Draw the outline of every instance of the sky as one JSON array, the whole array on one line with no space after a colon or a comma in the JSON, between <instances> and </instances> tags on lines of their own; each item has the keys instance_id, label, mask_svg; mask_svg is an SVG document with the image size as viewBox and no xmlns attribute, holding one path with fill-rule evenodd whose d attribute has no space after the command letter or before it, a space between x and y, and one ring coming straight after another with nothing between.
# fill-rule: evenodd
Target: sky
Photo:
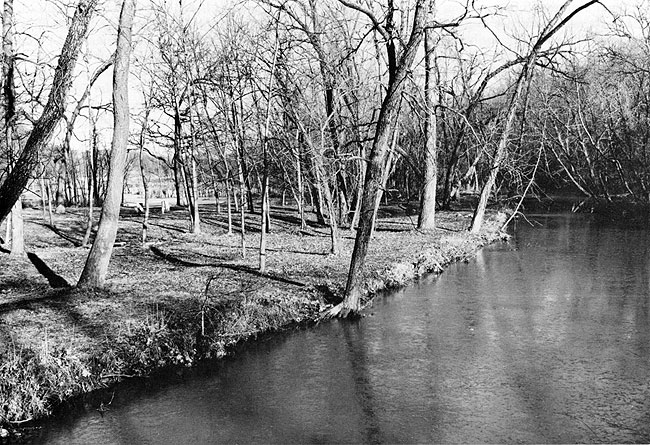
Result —
<instances>
[{"instance_id":1,"label":"sky","mask_svg":"<svg viewBox=\"0 0 650 445\"><path fill-rule=\"evenodd\" d=\"M73 4L75 0L13 0L18 34L17 50L24 53L32 60L52 63L61 46L67 30L67 18L61 4L66 3ZM541 5L548 11L556 12L565 0L476 0L476 5L490 5L503 7L503 14L489 17L487 21L503 43L511 47L516 47L511 36L526 36L538 21ZM93 22L90 37L84 48L84 55L79 62L80 76L73 86L73 96L78 96L89 75L100 61L105 59L113 52L120 0L104 0L97 18ZM233 0L181 0L185 8L185 18L194 17L199 27L206 29L219 25L219 20L238 3ZM599 5L593 5L575 17L566 28L566 33L580 36L605 32L612 18L606 9ZM490 51L498 46L494 36L475 20L460 31L465 39ZM111 78L110 70L103 74L93 90L92 97L93 103L108 103L111 98ZM136 37L144 35L143 29L151 24L151 0L138 0L138 17L134 30ZM453 17L458 13L461 0L437 0L436 7L441 20ZM250 2L244 7L236 8L240 16L254 20L262 20L265 16L256 11ZM603 0L604 5L617 10L638 4L640 0ZM152 0L157 4L178 10L179 0ZM131 103L138 108L140 93L132 80ZM39 76L46 79L50 70L32 69ZM102 119L101 126L110 127L112 119ZM72 143L80 149L86 144L82 140L77 140ZM574 7L583 4L587 0L574 0ZM78 138L83 140L83 134L79 134ZM83 128L79 133L87 133ZM198 13L194 15L200 5Z\"/></svg>"}]
</instances>

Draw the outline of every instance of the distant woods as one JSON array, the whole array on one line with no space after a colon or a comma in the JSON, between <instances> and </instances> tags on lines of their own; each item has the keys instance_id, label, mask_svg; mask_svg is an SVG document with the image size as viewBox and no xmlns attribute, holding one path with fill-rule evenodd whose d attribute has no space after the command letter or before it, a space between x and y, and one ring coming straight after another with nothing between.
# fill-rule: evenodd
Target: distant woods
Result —
<instances>
[{"instance_id":1,"label":"distant woods","mask_svg":"<svg viewBox=\"0 0 650 445\"><path fill-rule=\"evenodd\" d=\"M260 232L271 231L273 206L293 206L298 230L306 229L306 212L314 212L319 223L330 227L331 252L336 255L341 230L357 230L347 294L354 298L357 277L382 204L395 202L416 216L420 230L435 229L435 208L451 208L464 196L478 207L471 227L478 231L486 205L496 199L514 207L525 190L532 197L568 192L603 201L620 198L649 203L650 71L648 2L627 6L608 1L567 1L556 11L510 9L474 2L325 0L260 0L219 8L205 2L185 0L170 2L140 0L134 22L129 85L131 128L119 199L127 195L147 208L154 199L186 210L189 233L201 233L201 209L208 205L228 217L228 233L242 234L242 255L246 254L244 215L262 214ZM114 58L115 46L104 54L91 43L103 33L118 19L108 2L83 0L66 12L71 19L56 68L50 67L35 40L46 37L13 35L12 28L29 29L9 13L14 2L4 0L2 94L3 135L0 152L0 220L4 220L26 190L38 190L44 207L101 205L115 200L111 153L112 127L100 124L117 109L96 91ZM601 19L601 35L585 36L584 31L564 32L587 9ZM335 314L358 311L358 302L348 300ZM265 272L266 241L260 241L260 272ZM101 15L92 15L97 7L106 8Z\"/></svg>"}]
</instances>

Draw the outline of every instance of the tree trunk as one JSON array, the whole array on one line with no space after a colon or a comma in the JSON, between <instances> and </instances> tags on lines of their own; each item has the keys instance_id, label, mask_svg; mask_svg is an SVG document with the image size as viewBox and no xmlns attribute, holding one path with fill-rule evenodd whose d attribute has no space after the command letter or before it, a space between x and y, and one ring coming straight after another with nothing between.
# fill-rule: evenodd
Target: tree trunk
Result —
<instances>
[{"instance_id":1,"label":"tree trunk","mask_svg":"<svg viewBox=\"0 0 650 445\"><path fill-rule=\"evenodd\" d=\"M185 152L181 152L181 168L180 170L185 193L185 199L187 203L187 207L189 220L189 232L192 233L194 226L194 201L193 197L194 189L192 183L192 176L191 171L188 171L188 160Z\"/></svg>"},{"instance_id":2,"label":"tree trunk","mask_svg":"<svg viewBox=\"0 0 650 445\"><path fill-rule=\"evenodd\" d=\"M297 146L294 154L295 158L296 166L297 193L296 199L296 203L300 221L300 227L303 231L306 227L306 223L304 209L304 188L302 176L302 166L300 156L300 148L301 147Z\"/></svg>"},{"instance_id":3,"label":"tree trunk","mask_svg":"<svg viewBox=\"0 0 650 445\"><path fill-rule=\"evenodd\" d=\"M98 135L96 125L93 118L91 120L91 128L92 132L91 143L92 157L91 172L93 180L92 182L94 189L93 193L95 206L100 208L105 198L105 192L106 192L103 181L103 173L100 169L101 164L100 153L98 143Z\"/></svg>"},{"instance_id":4,"label":"tree trunk","mask_svg":"<svg viewBox=\"0 0 650 445\"><path fill-rule=\"evenodd\" d=\"M246 188L242 171L241 164L238 163L239 186L240 196L239 202L240 218L240 237L242 258L246 258L246 251L245 228L245 208L246 192Z\"/></svg>"},{"instance_id":5,"label":"tree trunk","mask_svg":"<svg viewBox=\"0 0 650 445\"><path fill-rule=\"evenodd\" d=\"M279 46L279 38L276 27L275 45L271 70L267 87L268 94L264 130L262 141L263 149L263 177L262 186L260 236L259 259L259 272L263 274L266 273L266 247L270 223L269 212L269 164L268 160L269 140L271 117L271 109L273 94L273 82L275 75L275 70L277 65Z\"/></svg>"},{"instance_id":6,"label":"tree trunk","mask_svg":"<svg viewBox=\"0 0 650 445\"><path fill-rule=\"evenodd\" d=\"M391 129L392 135L391 142L388 153L385 166L384 166L382 175L381 186L378 191L374 207L370 236L372 237L375 231L377 223L377 217L382 197L387 196L386 191L388 186L388 182L393 168L396 155L398 138L399 138L399 124L396 122L392 130ZM387 199L385 199L385 203L387 204ZM399 107L401 107L400 103Z\"/></svg>"},{"instance_id":7,"label":"tree trunk","mask_svg":"<svg viewBox=\"0 0 650 445\"><path fill-rule=\"evenodd\" d=\"M84 247L88 245L90 241L94 219L93 212L94 214L94 206L92 189L90 189L89 201L88 205L88 209L86 217L86 225L83 238L81 243L81 247Z\"/></svg>"},{"instance_id":8,"label":"tree trunk","mask_svg":"<svg viewBox=\"0 0 650 445\"><path fill-rule=\"evenodd\" d=\"M194 147L190 153L191 157L191 190L192 188L191 197L192 201L190 207L192 214L192 225L191 232L194 234L201 234L201 224L198 199L199 199L198 176L196 165L196 160L194 154Z\"/></svg>"},{"instance_id":9,"label":"tree trunk","mask_svg":"<svg viewBox=\"0 0 650 445\"><path fill-rule=\"evenodd\" d=\"M226 178L225 186L226 190L226 195L227 217L227 234L230 235L232 234L232 229L233 225L232 218L232 203L233 189L231 181L229 178Z\"/></svg>"},{"instance_id":10,"label":"tree trunk","mask_svg":"<svg viewBox=\"0 0 650 445\"><path fill-rule=\"evenodd\" d=\"M9 163L8 167L10 176L15 169L14 158L19 149L18 142L15 138L15 114L16 116L14 73L15 57L13 45L13 0L5 0L2 18L2 76L0 80L2 85L0 110L2 116L4 131L4 141L8 155ZM25 256L24 235L24 226L22 208L22 195L19 195L10 211L11 227L11 256L16 257Z\"/></svg>"},{"instance_id":11,"label":"tree trunk","mask_svg":"<svg viewBox=\"0 0 650 445\"><path fill-rule=\"evenodd\" d=\"M266 256L267 232L268 204L268 200L267 198L269 181L268 176L267 168L265 165L265 170L263 178L262 191L261 211L260 234L259 257L259 273L266 274Z\"/></svg>"},{"instance_id":12,"label":"tree trunk","mask_svg":"<svg viewBox=\"0 0 650 445\"><path fill-rule=\"evenodd\" d=\"M82 248L88 245L92 231L93 222L93 211L96 200L95 190L96 190L95 182L96 176L95 162L96 162L94 146L93 142L94 134L91 128L90 146L87 154L88 162L87 176L88 186L88 208L85 233L81 244Z\"/></svg>"},{"instance_id":13,"label":"tree trunk","mask_svg":"<svg viewBox=\"0 0 650 445\"><path fill-rule=\"evenodd\" d=\"M360 217L361 206L363 194L363 182L366 174L367 166L366 155L366 151L363 145L360 145L359 152L360 161L359 162L359 178L357 190L357 195L355 208L354 213L350 227L350 230L354 230L357 228Z\"/></svg>"},{"instance_id":14,"label":"tree trunk","mask_svg":"<svg viewBox=\"0 0 650 445\"><path fill-rule=\"evenodd\" d=\"M149 203L149 188L143 161L143 153L145 142L145 136L148 124L149 109L147 104L145 101L145 113L139 137L139 163L144 195L144 212L142 224L141 243L145 244L147 240L149 216L150 212ZM161 208L164 208L164 204L161 204Z\"/></svg>"},{"instance_id":15,"label":"tree trunk","mask_svg":"<svg viewBox=\"0 0 650 445\"><path fill-rule=\"evenodd\" d=\"M479 201L473 215L470 230L472 233L476 233L481 229L487 204L498 173L507 148L518 106L525 87L529 83L535 60L534 54L529 61L525 64L517 81L516 88L508 107L506 117L504 128L498 144L492 157L492 165L487 179L481 191Z\"/></svg>"},{"instance_id":16,"label":"tree trunk","mask_svg":"<svg viewBox=\"0 0 650 445\"><path fill-rule=\"evenodd\" d=\"M141 240L142 244L145 244L147 240L148 230L148 226L150 210L150 200L149 198L150 194L148 185L148 181L145 174L144 167L142 161L142 157L140 154L140 167L143 185L144 199L144 212L142 224L142 229Z\"/></svg>"},{"instance_id":17,"label":"tree trunk","mask_svg":"<svg viewBox=\"0 0 650 445\"><path fill-rule=\"evenodd\" d=\"M24 238L24 225L22 207L22 199L19 198L14 205L11 212L11 250L10 255L13 257L22 257L26 256Z\"/></svg>"},{"instance_id":18,"label":"tree trunk","mask_svg":"<svg viewBox=\"0 0 650 445\"><path fill-rule=\"evenodd\" d=\"M181 176L180 172L182 167L181 166L178 152L176 150L173 159L174 186L175 190L176 198L176 205L180 207L184 205L182 198L182 193Z\"/></svg>"},{"instance_id":19,"label":"tree trunk","mask_svg":"<svg viewBox=\"0 0 650 445\"><path fill-rule=\"evenodd\" d=\"M16 115L14 70L15 66L14 37L13 8L13 0L4 0L4 5L2 13L2 49L0 81L0 117L2 118L3 138L8 154L9 168L13 169L14 157L18 153L14 153L13 130L15 113ZM13 201L9 207L12 212ZM3 217L0 217L0 222L2 222Z\"/></svg>"},{"instance_id":20,"label":"tree trunk","mask_svg":"<svg viewBox=\"0 0 650 445\"><path fill-rule=\"evenodd\" d=\"M215 211L216 215L220 215L221 209L219 194L218 184L215 172L215 169L208 145L206 139L205 132L202 132L201 135L202 142L204 147L208 164L208 168L214 197L215 201ZM204 106L205 109L205 103Z\"/></svg>"},{"instance_id":21,"label":"tree trunk","mask_svg":"<svg viewBox=\"0 0 650 445\"><path fill-rule=\"evenodd\" d=\"M394 74L389 81L388 89L381 107L368 164L364 185L359 225L356 236L346 287L344 301L330 311L330 315L338 315L343 317L360 312L361 306L361 277L371 235L375 204L381 187L393 129L399 113L402 89L421 42L427 17L427 12L424 4L426 0L420 0L416 5L412 31L410 37L403 50L398 64L395 69Z\"/></svg>"},{"instance_id":22,"label":"tree trunk","mask_svg":"<svg viewBox=\"0 0 650 445\"><path fill-rule=\"evenodd\" d=\"M339 255L339 245L338 240L339 238L336 211L334 204L329 181L323 163L323 158L324 146L319 152L305 133L305 138L312 150L315 174L318 186L318 195L319 210L322 216L322 204L324 200L328 216L328 224L330 228L330 238L331 242L330 253L334 255ZM324 144L324 138L322 135L320 143Z\"/></svg>"},{"instance_id":23,"label":"tree trunk","mask_svg":"<svg viewBox=\"0 0 650 445\"><path fill-rule=\"evenodd\" d=\"M7 218L6 220L5 233L5 239L3 240L3 244L7 247L9 247L11 242L11 218Z\"/></svg>"},{"instance_id":24,"label":"tree trunk","mask_svg":"<svg viewBox=\"0 0 650 445\"><path fill-rule=\"evenodd\" d=\"M573 0L567 0L544 28L527 56L521 73L517 81L515 90L508 106L504 129L494 154L492 164L488 178L482 189L478 204L473 215L470 231L475 234L481 229L488 200L490 196L507 147L517 109L525 87L530 83L538 53L542 45L548 40L572 18L581 11L598 2L598 0L591 0L575 10L562 20L562 16Z\"/></svg>"},{"instance_id":25,"label":"tree trunk","mask_svg":"<svg viewBox=\"0 0 650 445\"><path fill-rule=\"evenodd\" d=\"M128 80L129 70L129 61L131 46L131 32L136 3L136 0L124 0L120 15L113 80L113 93L114 125L107 191L102 210L98 232L78 283L78 287L101 287L105 281L117 231L119 218L121 196L124 182L124 172L126 164L129 129Z\"/></svg>"},{"instance_id":26,"label":"tree trunk","mask_svg":"<svg viewBox=\"0 0 650 445\"><path fill-rule=\"evenodd\" d=\"M435 228L435 216L437 177L437 132L436 103L437 78L435 70L434 34L432 29L428 28L425 31L425 120L424 181L422 187L421 200L418 224L418 229L423 230L431 230Z\"/></svg>"},{"instance_id":27,"label":"tree trunk","mask_svg":"<svg viewBox=\"0 0 650 445\"><path fill-rule=\"evenodd\" d=\"M49 219L49 223L52 228L56 227L55 226L53 215L52 204L52 193L50 180L48 177L46 185L47 189L47 199L48 209Z\"/></svg>"},{"instance_id":28,"label":"tree trunk","mask_svg":"<svg viewBox=\"0 0 650 445\"><path fill-rule=\"evenodd\" d=\"M45 182L42 174L40 177L39 175L39 182L41 198L42 212L42 217L44 221L47 221L47 208Z\"/></svg>"},{"instance_id":29,"label":"tree trunk","mask_svg":"<svg viewBox=\"0 0 650 445\"><path fill-rule=\"evenodd\" d=\"M315 213L317 222L320 224L325 225L326 224L325 217L325 211L323 207L324 198L321 183L321 174L314 169L314 183L310 184L310 195L312 199L312 204L313 212Z\"/></svg>"},{"instance_id":30,"label":"tree trunk","mask_svg":"<svg viewBox=\"0 0 650 445\"><path fill-rule=\"evenodd\" d=\"M90 105L90 95L92 87L101 74L105 72L113 63L114 59L114 54L96 69L92 76L89 75L86 88L70 116L66 121L66 131L64 141L63 151L66 168L66 173L65 177L68 184L69 193L69 199L76 205L81 205L79 200L77 186L78 184L75 164L71 149L71 141L73 136L75 123L87 101L89 115L92 113Z\"/></svg>"},{"instance_id":31,"label":"tree trunk","mask_svg":"<svg viewBox=\"0 0 650 445\"><path fill-rule=\"evenodd\" d=\"M187 195L189 199L191 194L190 208L191 216L191 233L196 234L201 234L201 225L198 200L198 175L196 167L196 161L195 157L196 149L196 141L192 110L194 103L192 89L190 86L188 111L189 113L191 148L190 154L191 164L191 185L192 193Z\"/></svg>"},{"instance_id":32,"label":"tree trunk","mask_svg":"<svg viewBox=\"0 0 650 445\"><path fill-rule=\"evenodd\" d=\"M240 105L239 116L237 112L237 107L233 97L232 102L233 124L235 127L235 133L237 137L236 142L238 154L237 158L241 168L241 174L244 182L245 198L241 203L242 206L247 204L249 213L254 213L255 209L250 181L250 170L247 162L246 161L245 134L243 121L244 117L244 112L243 97L239 97L239 101Z\"/></svg>"},{"instance_id":33,"label":"tree trunk","mask_svg":"<svg viewBox=\"0 0 650 445\"><path fill-rule=\"evenodd\" d=\"M185 160L183 159L182 146L182 125L180 113L180 105L178 102L178 98L174 97L174 155L173 159L174 167L174 174L176 197L176 206L184 206L185 202L183 199L183 191L186 195L189 193L185 179Z\"/></svg>"}]
</instances>

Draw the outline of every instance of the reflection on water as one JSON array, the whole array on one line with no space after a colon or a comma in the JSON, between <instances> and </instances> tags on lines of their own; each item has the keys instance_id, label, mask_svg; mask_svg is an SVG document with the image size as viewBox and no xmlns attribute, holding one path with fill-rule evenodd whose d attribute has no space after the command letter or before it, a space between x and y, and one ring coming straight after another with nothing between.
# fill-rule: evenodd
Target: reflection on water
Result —
<instances>
[{"instance_id":1,"label":"reflection on water","mask_svg":"<svg viewBox=\"0 0 650 445\"><path fill-rule=\"evenodd\" d=\"M457 264L436 279L427 280L393 295L378 299L362 321L325 323L316 328L278 335L245 348L235 357L176 381L119 386L111 410L102 416L89 408L85 415L57 419L44 427L40 440L53 443L275 443L556 442L650 442L650 231L600 226L585 216L537 216L543 226L520 226L511 242L486 249L468 264Z\"/></svg>"}]
</instances>

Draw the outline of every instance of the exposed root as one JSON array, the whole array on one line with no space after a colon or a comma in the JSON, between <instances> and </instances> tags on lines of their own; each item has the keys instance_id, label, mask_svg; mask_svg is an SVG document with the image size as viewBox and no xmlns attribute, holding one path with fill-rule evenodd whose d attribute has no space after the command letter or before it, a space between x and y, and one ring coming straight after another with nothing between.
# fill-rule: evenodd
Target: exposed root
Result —
<instances>
[{"instance_id":1,"label":"exposed root","mask_svg":"<svg viewBox=\"0 0 650 445\"><path fill-rule=\"evenodd\" d=\"M325 311L320 315L319 320L323 320L327 319L338 318L357 319L362 317L361 312L362 308L355 309L348 306L342 302L338 304Z\"/></svg>"},{"instance_id":2,"label":"exposed root","mask_svg":"<svg viewBox=\"0 0 650 445\"><path fill-rule=\"evenodd\" d=\"M338 317L342 315L343 307L342 303L339 303L322 313L320 319L329 319Z\"/></svg>"}]
</instances>

